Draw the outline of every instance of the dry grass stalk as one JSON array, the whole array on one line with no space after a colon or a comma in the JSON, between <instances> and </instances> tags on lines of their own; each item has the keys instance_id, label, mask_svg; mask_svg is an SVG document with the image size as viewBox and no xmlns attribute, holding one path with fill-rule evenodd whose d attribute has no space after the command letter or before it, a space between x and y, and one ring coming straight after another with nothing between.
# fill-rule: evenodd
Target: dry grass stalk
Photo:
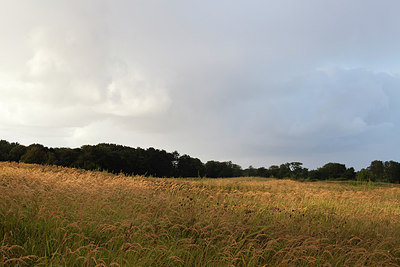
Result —
<instances>
[{"instance_id":1,"label":"dry grass stalk","mask_svg":"<svg viewBox=\"0 0 400 267\"><path fill-rule=\"evenodd\" d=\"M375 185L319 182L313 183L304 183L292 181L254 178L216 179L169 179L133 177L57 167L0 162L0 265L86 265L90 266L151 265L222 265L255 266L265 265L344 266L366 265L379 266L400 266L400 187L395 185Z\"/></svg>"}]
</instances>

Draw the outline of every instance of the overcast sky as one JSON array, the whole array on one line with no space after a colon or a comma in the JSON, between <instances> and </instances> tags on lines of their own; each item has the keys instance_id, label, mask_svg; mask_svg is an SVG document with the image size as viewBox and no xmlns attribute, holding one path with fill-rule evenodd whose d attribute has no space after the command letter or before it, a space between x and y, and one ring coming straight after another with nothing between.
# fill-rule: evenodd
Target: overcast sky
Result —
<instances>
[{"instance_id":1,"label":"overcast sky","mask_svg":"<svg viewBox=\"0 0 400 267\"><path fill-rule=\"evenodd\" d=\"M368 166L375 159L400 161L400 0L305 0L250 0L246 1L232 0L205 1L99 0L74 1L70 0L0 0L0 139L26 144L39 143L54 147L79 147L85 144L114 143L143 148L152 147L188 154L203 160L231 160L245 168L251 165L257 167L293 161L303 162L305 167L316 168L328 162L340 162L357 169Z\"/></svg>"}]
</instances>

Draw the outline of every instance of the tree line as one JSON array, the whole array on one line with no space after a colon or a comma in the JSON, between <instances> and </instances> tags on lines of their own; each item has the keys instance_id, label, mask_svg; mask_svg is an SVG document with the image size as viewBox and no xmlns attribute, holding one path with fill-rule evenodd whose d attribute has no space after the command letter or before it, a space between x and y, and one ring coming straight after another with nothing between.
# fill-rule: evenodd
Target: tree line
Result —
<instances>
[{"instance_id":1,"label":"tree line","mask_svg":"<svg viewBox=\"0 0 400 267\"><path fill-rule=\"evenodd\" d=\"M103 143L95 145L85 145L79 148L49 148L39 144L33 144L26 146L16 143L11 143L5 140L0 140L0 161L9 161L53 165L93 170L107 171L113 173L123 173L129 175L141 175L159 177L205 177L216 178L249 176L316 180L348 180L377 181L400 183L400 162L373 160L369 166L357 172L353 167L347 168L343 163L328 163L321 167L314 170L309 170L300 162L290 162L279 165L273 165L268 168L263 167L255 168L251 166L245 169L231 161L221 162L212 160L204 163L199 159L185 154L181 156L177 151L171 152L150 147L146 149Z\"/></svg>"}]
</instances>

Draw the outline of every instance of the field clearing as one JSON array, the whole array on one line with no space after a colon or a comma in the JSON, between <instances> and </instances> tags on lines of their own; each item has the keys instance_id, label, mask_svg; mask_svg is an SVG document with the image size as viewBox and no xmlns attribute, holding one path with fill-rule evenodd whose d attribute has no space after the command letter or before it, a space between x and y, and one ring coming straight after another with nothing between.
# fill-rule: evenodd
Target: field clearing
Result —
<instances>
[{"instance_id":1,"label":"field clearing","mask_svg":"<svg viewBox=\"0 0 400 267\"><path fill-rule=\"evenodd\" d=\"M400 266L400 189L399 185L347 182L303 182L258 178L202 179L177 179L132 177L58 167L0 162L0 265L30 265L147 266L152 265L175 266L274 266L278 265L315 266Z\"/></svg>"}]
</instances>

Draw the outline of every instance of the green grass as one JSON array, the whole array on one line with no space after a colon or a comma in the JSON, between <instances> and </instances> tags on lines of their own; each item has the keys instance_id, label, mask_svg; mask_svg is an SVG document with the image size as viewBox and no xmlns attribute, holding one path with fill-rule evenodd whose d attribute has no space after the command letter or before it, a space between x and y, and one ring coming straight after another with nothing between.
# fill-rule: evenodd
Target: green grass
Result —
<instances>
[{"instance_id":1,"label":"green grass","mask_svg":"<svg viewBox=\"0 0 400 267\"><path fill-rule=\"evenodd\" d=\"M0 265L20 265L113 266L147 266L151 265L174 266L261 266L292 265L309 266L400 265L400 186L386 184L341 182L302 182L257 178L207 179L171 179L117 176L105 173L63 168L0 162Z\"/></svg>"}]
</instances>

